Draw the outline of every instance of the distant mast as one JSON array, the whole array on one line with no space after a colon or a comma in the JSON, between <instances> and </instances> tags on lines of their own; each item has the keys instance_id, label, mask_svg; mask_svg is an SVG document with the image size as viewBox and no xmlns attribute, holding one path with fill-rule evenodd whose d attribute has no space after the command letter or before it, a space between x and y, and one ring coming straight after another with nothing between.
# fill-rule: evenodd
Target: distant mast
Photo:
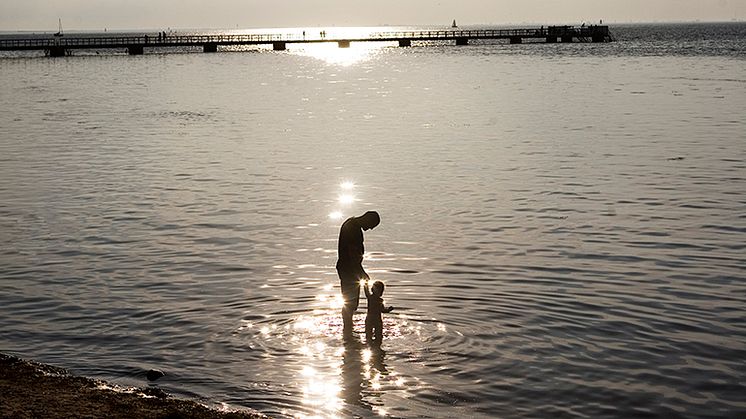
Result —
<instances>
[{"instance_id":1,"label":"distant mast","mask_svg":"<svg viewBox=\"0 0 746 419\"><path fill-rule=\"evenodd\" d=\"M63 32L61 22L61 18L58 18L58 32L52 36L59 37L63 36Z\"/></svg>"},{"instance_id":2,"label":"distant mast","mask_svg":"<svg viewBox=\"0 0 746 419\"><path fill-rule=\"evenodd\" d=\"M452 28L456 28L458 27L456 23L456 20L454 19L451 26Z\"/></svg>"}]
</instances>

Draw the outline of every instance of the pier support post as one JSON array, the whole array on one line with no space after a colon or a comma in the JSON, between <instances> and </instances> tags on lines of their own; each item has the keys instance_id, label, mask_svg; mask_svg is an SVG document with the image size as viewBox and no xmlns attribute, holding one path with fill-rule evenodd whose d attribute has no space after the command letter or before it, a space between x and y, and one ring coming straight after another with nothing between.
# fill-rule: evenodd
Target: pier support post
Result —
<instances>
[{"instance_id":1,"label":"pier support post","mask_svg":"<svg viewBox=\"0 0 746 419\"><path fill-rule=\"evenodd\" d=\"M590 27L591 36L592 42L597 43L601 43L611 39L611 38L608 26L594 26L596 25Z\"/></svg>"},{"instance_id":2,"label":"pier support post","mask_svg":"<svg viewBox=\"0 0 746 419\"><path fill-rule=\"evenodd\" d=\"M522 44L522 38L518 36L512 36L514 37L510 37L509 42L511 44Z\"/></svg>"},{"instance_id":3,"label":"pier support post","mask_svg":"<svg viewBox=\"0 0 746 419\"><path fill-rule=\"evenodd\" d=\"M49 56L52 57L62 57L66 55L66 51L65 51L64 47L58 46L51 46L49 50Z\"/></svg>"},{"instance_id":4,"label":"pier support post","mask_svg":"<svg viewBox=\"0 0 746 419\"><path fill-rule=\"evenodd\" d=\"M460 37L456 38L456 45L460 46L467 45L468 45L469 39L464 37Z\"/></svg>"},{"instance_id":5,"label":"pier support post","mask_svg":"<svg viewBox=\"0 0 746 419\"><path fill-rule=\"evenodd\" d=\"M286 43L284 42L273 42L273 50L278 51L282 51L286 50Z\"/></svg>"},{"instance_id":6,"label":"pier support post","mask_svg":"<svg viewBox=\"0 0 746 419\"><path fill-rule=\"evenodd\" d=\"M561 38L561 42L564 43L572 43L573 41L573 36L571 35L563 35Z\"/></svg>"},{"instance_id":7,"label":"pier support post","mask_svg":"<svg viewBox=\"0 0 746 419\"><path fill-rule=\"evenodd\" d=\"M143 55L144 51L144 49L142 45L129 45L127 48L129 55Z\"/></svg>"},{"instance_id":8,"label":"pier support post","mask_svg":"<svg viewBox=\"0 0 746 419\"><path fill-rule=\"evenodd\" d=\"M410 47L411 45L411 40L407 39L400 39L399 41L398 39L399 47Z\"/></svg>"},{"instance_id":9,"label":"pier support post","mask_svg":"<svg viewBox=\"0 0 746 419\"><path fill-rule=\"evenodd\" d=\"M203 47L203 52L208 53L212 53L217 52L217 44L215 43L205 43Z\"/></svg>"},{"instance_id":10,"label":"pier support post","mask_svg":"<svg viewBox=\"0 0 746 419\"><path fill-rule=\"evenodd\" d=\"M551 36L546 38L546 43L557 43L557 37L555 36Z\"/></svg>"},{"instance_id":11,"label":"pier support post","mask_svg":"<svg viewBox=\"0 0 746 419\"><path fill-rule=\"evenodd\" d=\"M350 46L350 41L348 40L342 40L338 41L338 47L341 48L349 48Z\"/></svg>"}]
</instances>

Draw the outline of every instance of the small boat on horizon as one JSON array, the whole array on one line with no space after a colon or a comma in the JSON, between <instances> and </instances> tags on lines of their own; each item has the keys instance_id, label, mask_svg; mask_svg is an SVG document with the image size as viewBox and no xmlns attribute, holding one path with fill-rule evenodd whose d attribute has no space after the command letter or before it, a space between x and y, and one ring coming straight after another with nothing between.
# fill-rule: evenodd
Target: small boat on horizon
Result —
<instances>
[{"instance_id":1,"label":"small boat on horizon","mask_svg":"<svg viewBox=\"0 0 746 419\"><path fill-rule=\"evenodd\" d=\"M457 23L456 25L456 20L454 19L452 23L451 28L458 28Z\"/></svg>"}]
</instances>

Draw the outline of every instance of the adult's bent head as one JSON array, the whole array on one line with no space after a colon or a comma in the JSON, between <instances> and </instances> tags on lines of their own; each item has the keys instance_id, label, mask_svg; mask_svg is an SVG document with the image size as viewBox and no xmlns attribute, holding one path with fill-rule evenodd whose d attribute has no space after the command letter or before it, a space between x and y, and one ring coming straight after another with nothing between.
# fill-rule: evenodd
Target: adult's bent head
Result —
<instances>
[{"instance_id":1,"label":"adult's bent head","mask_svg":"<svg viewBox=\"0 0 746 419\"><path fill-rule=\"evenodd\" d=\"M379 214L375 211L369 211L364 214L358 218L358 222L361 228L366 231L374 228L380 224L380 218Z\"/></svg>"}]
</instances>

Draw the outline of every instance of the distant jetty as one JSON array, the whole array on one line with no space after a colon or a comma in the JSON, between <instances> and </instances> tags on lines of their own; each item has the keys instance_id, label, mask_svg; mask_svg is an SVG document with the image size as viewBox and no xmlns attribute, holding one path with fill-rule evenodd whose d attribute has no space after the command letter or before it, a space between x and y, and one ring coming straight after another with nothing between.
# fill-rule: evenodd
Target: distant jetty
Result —
<instances>
[{"instance_id":1,"label":"distant jetty","mask_svg":"<svg viewBox=\"0 0 746 419\"><path fill-rule=\"evenodd\" d=\"M322 31L318 37L307 37L298 33L284 34L208 35L177 35L161 33L154 35L126 36L88 36L0 40L0 51L15 51L44 50L47 55L55 57L68 55L71 51L81 49L124 49L131 55L141 55L148 48L201 47L204 52L217 52L220 46L271 45L274 50L285 50L289 44L337 43L340 48L348 48L351 43L366 42L397 42L400 47L410 47L412 42L429 41L454 41L456 45L468 45L471 40L506 40L511 44L520 44L526 41L553 43L587 42L592 43L608 42L613 40L607 25L576 26L553 26L525 29L495 29L463 30L459 29L391 32L376 32L364 37L353 38L329 37Z\"/></svg>"}]
</instances>

